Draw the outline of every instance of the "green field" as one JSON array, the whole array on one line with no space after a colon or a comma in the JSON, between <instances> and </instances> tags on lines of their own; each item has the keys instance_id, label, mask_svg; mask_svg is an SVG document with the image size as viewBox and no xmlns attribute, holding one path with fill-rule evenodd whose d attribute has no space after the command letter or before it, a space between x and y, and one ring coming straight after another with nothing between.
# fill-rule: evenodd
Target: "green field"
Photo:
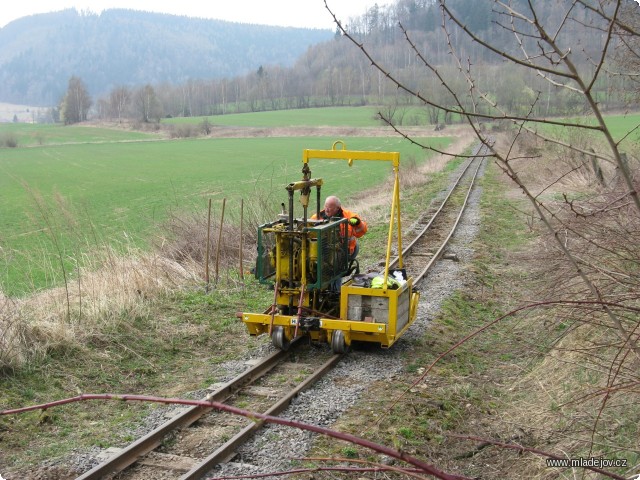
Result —
<instances>
[{"instance_id":1,"label":"green field","mask_svg":"<svg viewBox=\"0 0 640 480\"><path fill-rule=\"evenodd\" d=\"M217 207L224 197L230 210L237 209L241 198L248 202L257 195L271 195L276 205L287 200L283 186L300 178L302 149L328 149L335 139L316 137L294 137L289 138L221 139L198 139L146 142L79 143L64 145L0 150L0 191L3 197L0 209L1 282L3 291L12 294L23 293L60 282L58 258L62 256L71 267L92 245L123 245L146 246L155 226L166 219L169 210L205 211L209 197ZM390 165L378 162L356 162L352 168L340 161L318 161L311 165L313 176L325 178L324 194L331 192L346 198L351 194L378 184L390 173ZM400 151L405 161L422 159L426 156L417 148L398 138L347 138L348 149ZM440 138L429 142L440 149L450 140Z\"/></svg>"},{"instance_id":2,"label":"green field","mask_svg":"<svg viewBox=\"0 0 640 480\"><path fill-rule=\"evenodd\" d=\"M157 134L84 126L0 124L0 135L14 135L18 140L18 148L0 148L0 287L5 293L20 294L60 283L60 257L70 266L76 265L80 258L96 246L147 247L152 241L155 230L167 217L170 211L204 211L210 197L217 212L222 199L226 197L230 218L236 213L241 199L248 203L266 195L275 206L286 199L283 186L300 178L302 149L329 149L335 138L316 137L164 140ZM376 126L376 107L353 107L294 110L208 117L213 124L264 127L287 126ZM389 173L389 165L373 162L348 167L344 162L320 161L311 164L313 176L325 179L324 195L333 193L347 199L350 195L379 184ZM349 149L400 151L403 161L422 161L427 156L417 148L398 138L345 138ZM640 115L607 117L617 139L640 123ZM168 119L166 123L201 122L203 118ZM450 139L429 139L431 145L442 148ZM628 140L638 141L637 129Z\"/></svg>"},{"instance_id":3,"label":"green field","mask_svg":"<svg viewBox=\"0 0 640 480\"><path fill-rule=\"evenodd\" d=\"M0 123L0 145L4 144L3 140L9 136L16 139L18 147L53 145L59 144L137 141L158 139L160 135L141 132L83 126L66 126L47 124L40 124Z\"/></svg>"},{"instance_id":4,"label":"green field","mask_svg":"<svg viewBox=\"0 0 640 480\"><path fill-rule=\"evenodd\" d=\"M605 117L605 121L615 141L620 142L624 137L624 140L621 145L623 151L627 149L629 144L640 142L640 130L638 127L640 124L640 114L635 114L623 115L611 115ZM537 126L540 130L557 138L568 140L574 135L585 134L586 130L575 128L569 129L565 127L541 124ZM586 125L596 125L596 120L592 117L582 117L580 118L563 119L564 120ZM590 130L587 134L600 141L604 141L604 136L600 133L594 130Z\"/></svg>"},{"instance_id":5,"label":"green field","mask_svg":"<svg viewBox=\"0 0 640 480\"><path fill-rule=\"evenodd\" d=\"M380 122L375 118L379 108L368 106L366 107L332 107L309 109L298 109L251 113L252 114L234 114L218 115L206 117L213 125L232 126L259 127L315 126L345 126L356 127L379 126ZM173 124L192 123L200 123L205 117L190 117L188 118L180 118L164 119L163 123Z\"/></svg>"},{"instance_id":6,"label":"green field","mask_svg":"<svg viewBox=\"0 0 640 480\"><path fill-rule=\"evenodd\" d=\"M627 115L623 115L607 116L605 120L615 140L619 141L626 136L625 143L632 142L636 142L640 141L640 132L637 128L640 124L640 114L629 114ZM631 133L627 136L630 131Z\"/></svg>"}]
</instances>

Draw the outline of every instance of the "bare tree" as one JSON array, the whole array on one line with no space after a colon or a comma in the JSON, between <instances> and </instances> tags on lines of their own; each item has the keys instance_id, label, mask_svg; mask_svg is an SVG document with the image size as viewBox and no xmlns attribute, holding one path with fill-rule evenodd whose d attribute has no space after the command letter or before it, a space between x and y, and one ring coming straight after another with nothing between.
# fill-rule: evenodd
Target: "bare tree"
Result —
<instances>
[{"instance_id":1,"label":"bare tree","mask_svg":"<svg viewBox=\"0 0 640 480\"><path fill-rule=\"evenodd\" d=\"M553 337L556 353L571 350L573 363L600 374L596 385L585 385L571 394L570 404L584 403L591 426L587 435L573 432L590 453L602 454L602 444L619 451L637 451L635 440L611 439L604 422L618 417L627 394L637 403L640 357L640 250L638 243L640 228L639 169L630 136L640 125L617 137L608 126L601 107L602 87L621 80L626 85L637 81L640 52L639 6L628 0L560 0L544 11L540 2L490 0L473 2L474 7L483 2L492 22L502 28L502 34L491 36L481 29L474 29L454 7L462 2L439 0L443 38L452 63L444 65L439 54L416 39L418 35L404 24L399 24L407 48L422 67L423 83L443 86L445 95L418 89L387 65L362 38L345 29L334 16L341 31L387 80L431 111L438 111L443 116L462 116L479 141L490 149L495 163L531 203L533 215L546 233L548 271L544 302L536 305L557 305L544 314L569 326ZM504 59L505 65L499 74L487 79L482 70L487 66L471 54ZM579 120L547 117L551 101L565 101L566 110L581 114ZM547 194L552 191L561 193L569 181L581 181L578 196L569 191L558 201ZM419 145L397 125L390 111L380 113L381 117L402 135ZM484 124L507 126L499 135ZM554 158L553 166L545 159L545 154Z\"/></svg>"},{"instance_id":2,"label":"bare tree","mask_svg":"<svg viewBox=\"0 0 640 480\"><path fill-rule=\"evenodd\" d=\"M146 85L138 90L135 95L136 104L139 116L142 121L146 123L153 121L159 121L161 114L161 107L156 95L155 90L151 85Z\"/></svg>"},{"instance_id":3,"label":"bare tree","mask_svg":"<svg viewBox=\"0 0 640 480\"><path fill-rule=\"evenodd\" d=\"M73 76L69 79L67 91L62 102L61 109L62 117L66 125L71 124L78 123L86 120L88 112L92 104L92 100L84 83L79 77Z\"/></svg>"},{"instance_id":4,"label":"bare tree","mask_svg":"<svg viewBox=\"0 0 640 480\"><path fill-rule=\"evenodd\" d=\"M130 105L132 94L129 88L125 86L118 86L111 91L109 97L109 105L111 114L121 123L126 112Z\"/></svg>"}]
</instances>

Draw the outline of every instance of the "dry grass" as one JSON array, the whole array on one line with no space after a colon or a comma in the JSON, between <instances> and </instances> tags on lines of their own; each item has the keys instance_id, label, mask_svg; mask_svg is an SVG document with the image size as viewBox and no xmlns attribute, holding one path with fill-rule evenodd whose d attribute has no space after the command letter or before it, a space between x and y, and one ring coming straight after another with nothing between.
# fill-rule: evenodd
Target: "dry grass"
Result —
<instances>
[{"instance_id":1,"label":"dry grass","mask_svg":"<svg viewBox=\"0 0 640 480\"><path fill-rule=\"evenodd\" d=\"M25 351L28 344L24 331L25 325L21 318L19 309L14 300L6 297L0 291L0 371L6 369L14 368L24 363L25 359Z\"/></svg>"},{"instance_id":2,"label":"dry grass","mask_svg":"<svg viewBox=\"0 0 640 480\"><path fill-rule=\"evenodd\" d=\"M111 249L92 255L75 279L70 281L67 285L40 292L20 300L0 296L0 337L3 341L0 357L0 369L17 369L29 362L40 360L49 351L71 348L81 348L86 341L127 316L132 317L147 315L149 298L164 294L185 284L198 281L199 266L194 263L183 264L159 255L132 252L126 257L117 255Z\"/></svg>"},{"instance_id":3,"label":"dry grass","mask_svg":"<svg viewBox=\"0 0 640 480\"><path fill-rule=\"evenodd\" d=\"M558 340L552 351L546 354L543 361L512 385L513 390L526 393L507 409L500 420L504 424L518 427L529 434L529 446L534 446L561 456L564 451L568 458L587 457L622 458L629 460L629 468L640 453L636 428L639 411L637 404L633 399L637 391L618 392L603 405L602 387L611 373L603 363L615 363L615 352L604 349L596 355L584 352L584 347L594 342L607 342L606 336L600 328L587 324ZM558 471L548 469L539 458L532 457L527 461L519 461L520 468L526 468L530 478L543 479L557 478ZM592 472L585 478L602 478Z\"/></svg>"},{"instance_id":4,"label":"dry grass","mask_svg":"<svg viewBox=\"0 0 640 480\"><path fill-rule=\"evenodd\" d=\"M206 212L187 215L173 215L164 226L170 240L159 247L163 255L180 263L195 263L205 265L207 254L207 244L209 245L208 258L212 267L218 256L220 267L226 269L239 269L239 264L241 237L243 241L243 258L249 262L255 258L255 250L257 225L253 222L243 225L242 232L238 225L226 222L220 225L220 214L212 214L210 222ZM209 224L209 233L207 236L207 228Z\"/></svg>"},{"instance_id":5,"label":"dry grass","mask_svg":"<svg viewBox=\"0 0 640 480\"><path fill-rule=\"evenodd\" d=\"M166 236L157 240L154 252L144 252L131 248L126 255L109 248L93 251L75 263L83 265L75 270L73 278L69 277L65 285L39 292L22 299L10 299L0 293L0 370L11 370L39 361L49 352L70 349L82 349L87 342L127 319L148 316L150 301L189 285L204 284L206 276L207 216L206 212L173 214L165 226ZM218 244L220 225L219 214L211 214L209 243L209 263L210 281L214 283L217 259L219 272L228 280L240 269L240 243L239 212L227 211L219 251ZM243 220L243 269L246 273L254 263L257 224L271 209L264 201L245 205Z\"/></svg>"},{"instance_id":6,"label":"dry grass","mask_svg":"<svg viewBox=\"0 0 640 480\"><path fill-rule=\"evenodd\" d=\"M567 193L580 193L586 190L593 190L602 191L617 181L615 166L610 162L598 160L597 167L601 170L604 181L604 186L599 180L594 170L593 157L564 147L549 144L531 134L523 133L510 156L506 154L512 147L510 139L504 135L499 136L495 148L505 157L511 158L510 162L523 184L528 185L535 195L542 194L548 194L560 191ZM579 145L582 150L598 152L607 151L597 141L583 133L578 132L571 134L569 140L572 144Z\"/></svg>"},{"instance_id":7,"label":"dry grass","mask_svg":"<svg viewBox=\"0 0 640 480\"><path fill-rule=\"evenodd\" d=\"M640 245L637 240L640 230L640 216L626 194L627 190L610 164L603 163L604 182L600 181L592 168L591 159L574 152L561 151L532 140L521 145L513 161L521 181L539 198L553 228L580 268L580 273L559 246L556 238L532 214L530 226L539 234L536 251L515 260L523 271L534 272L538 282L536 295L532 301L555 302L526 319L529 331L531 363L509 389L499 418L492 422L492 430L502 433L516 427L528 434L526 445L572 458L585 457L625 458L630 469L640 461L639 429L640 359L636 350L640 341ZM517 467L519 471L527 471L527 479L573 478L571 470L548 469L539 457L530 455L516 456L506 452L499 460L503 473ZM640 188L640 165L629 151L631 172ZM597 150L599 145L585 139L572 139L583 147ZM594 473L578 470L574 473L582 478L602 478ZM596 287L596 295L585 282L583 275ZM602 306L601 301L609 302L610 315ZM508 145L503 142L498 145L504 150Z\"/></svg>"}]
</instances>

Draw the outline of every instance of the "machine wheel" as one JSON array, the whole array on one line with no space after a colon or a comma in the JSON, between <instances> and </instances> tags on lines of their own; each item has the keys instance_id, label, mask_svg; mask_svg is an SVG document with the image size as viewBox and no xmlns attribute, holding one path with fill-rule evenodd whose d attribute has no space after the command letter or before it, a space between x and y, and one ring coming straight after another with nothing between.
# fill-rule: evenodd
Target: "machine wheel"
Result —
<instances>
[{"instance_id":1,"label":"machine wheel","mask_svg":"<svg viewBox=\"0 0 640 480\"><path fill-rule=\"evenodd\" d=\"M271 335L272 343L275 347L283 351L287 351L290 346L290 342L286 338L285 331L282 326L276 326L273 330Z\"/></svg>"},{"instance_id":2,"label":"machine wheel","mask_svg":"<svg viewBox=\"0 0 640 480\"><path fill-rule=\"evenodd\" d=\"M342 354L346 353L347 349L344 333L340 330L335 330L332 335L331 344L332 351L336 354Z\"/></svg>"}]
</instances>

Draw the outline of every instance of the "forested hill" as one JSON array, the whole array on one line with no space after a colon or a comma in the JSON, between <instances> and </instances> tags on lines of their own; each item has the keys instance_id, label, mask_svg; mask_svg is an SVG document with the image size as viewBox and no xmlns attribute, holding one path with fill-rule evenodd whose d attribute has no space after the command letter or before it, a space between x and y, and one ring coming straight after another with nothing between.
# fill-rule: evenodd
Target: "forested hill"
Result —
<instances>
[{"instance_id":1,"label":"forested hill","mask_svg":"<svg viewBox=\"0 0 640 480\"><path fill-rule=\"evenodd\" d=\"M86 84L91 94L102 94L119 85L135 85L183 82L188 79L230 77L258 70L261 65L271 64L290 66L311 45L330 39L334 33L326 30L263 26L119 9L105 10L102 14L78 13L74 8L58 12L29 16L17 20L0 29L0 101L34 105L55 105L66 91L68 79L73 75L80 77Z\"/></svg>"}]
</instances>

